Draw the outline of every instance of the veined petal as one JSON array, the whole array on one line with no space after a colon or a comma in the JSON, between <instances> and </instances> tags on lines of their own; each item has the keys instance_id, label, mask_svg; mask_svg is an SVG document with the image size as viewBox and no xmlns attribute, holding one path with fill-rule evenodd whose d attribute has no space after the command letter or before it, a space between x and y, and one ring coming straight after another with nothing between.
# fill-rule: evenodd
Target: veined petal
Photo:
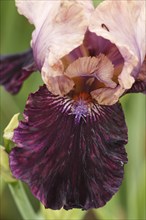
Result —
<instances>
[{"instance_id":1,"label":"veined petal","mask_svg":"<svg viewBox=\"0 0 146 220\"><path fill-rule=\"evenodd\" d=\"M3 85L7 91L13 94L16 94L20 89L24 80L33 72L37 70L33 57L32 51L30 48L30 50L24 53L16 54L5 56L1 56L0 59L0 85Z\"/></svg>"},{"instance_id":2,"label":"veined petal","mask_svg":"<svg viewBox=\"0 0 146 220\"><path fill-rule=\"evenodd\" d=\"M70 92L72 89L74 85L74 84L73 80L64 75L63 76L64 68L63 64L61 60L56 60L56 62L51 68L50 66L47 60L47 63L46 61L43 67L41 72L43 81L44 81L47 86L48 90L50 91L55 95L59 95L61 96L66 94Z\"/></svg>"},{"instance_id":3,"label":"veined petal","mask_svg":"<svg viewBox=\"0 0 146 220\"><path fill-rule=\"evenodd\" d=\"M81 7L77 7L77 3L72 5L71 5L67 12L66 12L69 16L66 21L63 21L61 25L60 23L59 26L51 30L50 31L50 43L51 46L48 50L48 55L46 55L45 63L44 64L42 70L42 76L43 80L48 87L48 83L52 77L60 76L62 75L64 79L64 83L63 90L66 94L71 90L73 86L73 82L67 83L69 80L63 74L62 68L57 64L63 62L60 59L82 43L87 26L87 21L84 17L84 13L82 13L83 11ZM57 90L53 93L56 94L63 95L61 90ZM70 85L66 91L66 84ZM52 92L53 92L52 88L48 89ZM38 44L39 46L42 44Z\"/></svg>"},{"instance_id":4,"label":"veined petal","mask_svg":"<svg viewBox=\"0 0 146 220\"><path fill-rule=\"evenodd\" d=\"M56 0L58 1L50 0L41 0L38 5L38 2L34 0L15 0L16 5L18 9L18 12L23 15L28 19L30 23L35 25L36 28L40 29L46 18L48 15L50 18L50 22L52 22L54 15L54 13L58 12L59 8L63 2L66 2L63 0ZM94 8L92 0L88 0L84 1L80 0L76 0L73 2L80 3L86 10L90 10ZM67 1L69 0L65 0Z\"/></svg>"},{"instance_id":5,"label":"veined petal","mask_svg":"<svg viewBox=\"0 0 146 220\"><path fill-rule=\"evenodd\" d=\"M98 55L100 56L94 57L82 57L76 60L69 65L65 72L65 76L66 75L70 78L72 78L80 76L85 77L87 76L92 78L94 82L94 78L98 79L99 81L104 83L107 87L115 88L116 87L116 83L112 81L113 74L114 70L112 62L103 54Z\"/></svg>"},{"instance_id":6,"label":"veined petal","mask_svg":"<svg viewBox=\"0 0 146 220\"><path fill-rule=\"evenodd\" d=\"M23 15L28 19L31 24L34 24L37 29L41 29L42 26L47 16L50 15L50 20L53 15L53 13L56 13L60 5L61 0L54 1L52 0L42 0L38 2L39 1L31 0L15 0L16 5L18 9L18 12Z\"/></svg>"},{"instance_id":7,"label":"veined petal","mask_svg":"<svg viewBox=\"0 0 146 220\"><path fill-rule=\"evenodd\" d=\"M63 90L66 93L71 90L73 86L73 82L65 77L63 75L64 71L64 67L62 62L60 59L62 58L70 52L75 48L76 48L82 44L87 27L90 13L81 1L63 1L61 6L53 20L51 24L49 24L48 17L45 21L37 39L33 44L34 53L38 62L39 67L43 67L41 71L43 80L51 92L55 94L62 95L64 94L58 89L59 85L57 86L55 92L52 88L48 82L52 81L52 77L56 78L58 76L62 76L64 82L64 86L62 83ZM40 56L41 53L41 58Z\"/></svg>"},{"instance_id":8,"label":"veined petal","mask_svg":"<svg viewBox=\"0 0 146 220\"><path fill-rule=\"evenodd\" d=\"M84 4L81 4L81 1L61 1L61 3L60 7L57 12L54 16L50 22L50 16L47 17L42 27L36 40L35 42L32 38L33 43L34 53L39 66L42 67L44 63L44 61L48 63L53 69L53 66L56 62L58 60L67 54L75 48L82 44L84 37L89 21L89 16L91 12L84 7Z\"/></svg>"},{"instance_id":9,"label":"veined petal","mask_svg":"<svg viewBox=\"0 0 146 220\"><path fill-rule=\"evenodd\" d=\"M115 44L111 43L112 42L100 36L97 36L95 33L91 32L88 30L85 35L84 44L84 45L87 49L88 50L90 55L93 56L97 56L101 53L106 55L111 61L113 64L115 68L120 65L124 63L124 60L121 54Z\"/></svg>"},{"instance_id":10,"label":"veined petal","mask_svg":"<svg viewBox=\"0 0 146 220\"><path fill-rule=\"evenodd\" d=\"M140 1L135 0L131 1L126 0L124 1L118 1L112 0L110 1L105 1L100 4L96 9L91 18L91 21L89 26L89 30L96 33L97 35L109 40L117 46L124 59L124 67L119 77L119 82L121 86L125 89L130 89L135 80L133 79L136 78L144 59L146 46L144 45L146 41L145 40L146 36L145 31L145 1L142 0Z\"/></svg>"},{"instance_id":11,"label":"veined petal","mask_svg":"<svg viewBox=\"0 0 146 220\"><path fill-rule=\"evenodd\" d=\"M19 126L15 131L14 137L17 147L13 148L10 154L10 165L13 175L17 178L25 182L29 185L32 192L45 206L46 208L59 209L62 207L66 209L77 208L88 209L103 206L118 190L123 178L124 165L127 161L126 153L124 147L127 142L127 130L122 110L120 105L116 104L112 106L102 106L92 103L91 108L86 105L84 101L75 102L75 100L71 100L67 97L63 97L55 96L48 92L46 86L39 88L39 91L29 96L24 114L24 121L20 122Z\"/></svg>"},{"instance_id":12,"label":"veined petal","mask_svg":"<svg viewBox=\"0 0 146 220\"><path fill-rule=\"evenodd\" d=\"M78 0L72 1L68 0L64 0L52 1L51 0L38 2L34 1L20 0L16 0L16 4L18 8L19 13L25 15L30 21L30 22L34 24L36 29L33 33L32 40L32 45L34 52L35 58L40 69L43 65L47 55L47 61L51 66L56 62L56 58L59 59L72 50L76 47L80 45L84 37L84 34L88 25L88 18L90 13L88 12L94 9L93 4L91 4L91 0L87 0L86 3L82 1ZM48 59L49 55L49 61Z\"/></svg>"},{"instance_id":13,"label":"veined petal","mask_svg":"<svg viewBox=\"0 0 146 220\"><path fill-rule=\"evenodd\" d=\"M132 89L130 89L125 92L126 94L129 93L142 93L146 94L146 82L138 80L138 81L135 82L131 88Z\"/></svg>"},{"instance_id":14,"label":"veined petal","mask_svg":"<svg viewBox=\"0 0 146 220\"><path fill-rule=\"evenodd\" d=\"M145 59L139 72L138 75L136 82L133 84L132 88L126 91L126 93L136 93L141 92L146 94L146 56Z\"/></svg>"},{"instance_id":15,"label":"veined petal","mask_svg":"<svg viewBox=\"0 0 146 220\"><path fill-rule=\"evenodd\" d=\"M20 13L24 15L34 24L36 29L33 33L32 38L32 46L34 54L35 60L40 70L42 69L42 77L49 90L55 94L63 95L60 90L60 86L58 84L56 88L52 88L52 81L60 82L58 80L63 73L63 65L59 59L63 57L75 48L82 44L87 27L89 23L89 17L94 8L91 0L84 1L78 0L70 1L72 0L46 1L40 1L39 3L34 1L16 0L16 4ZM73 86L73 82L64 75L60 81L65 83L62 86L64 93L69 92Z\"/></svg>"},{"instance_id":16,"label":"veined petal","mask_svg":"<svg viewBox=\"0 0 146 220\"><path fill-rule=\"evenodd\" d=\"M119 85L115 88L103 88L97 89L91 92L91 94L92 98L96 100L99 103L97 104L106 105L112 105L116 103L117 102L118 102L120 96L122 96L122 94L123 94L125 90L121 88L121 86Z\"/></svg>"}]
</instances>

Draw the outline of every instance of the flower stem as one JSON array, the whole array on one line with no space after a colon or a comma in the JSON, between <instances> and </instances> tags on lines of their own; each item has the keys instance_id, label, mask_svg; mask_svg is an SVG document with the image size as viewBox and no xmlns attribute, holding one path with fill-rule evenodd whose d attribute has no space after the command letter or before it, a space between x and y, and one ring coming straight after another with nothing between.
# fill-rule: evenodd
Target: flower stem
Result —
<instances>
[{"instance_id":1,"label":"flower stem","mask_svg":"<svg viewBox=\"0 0 146 220\"><path fill-rule=\"evenodd\" d=\"M36 213L35 212L28 198L21 182L18 181L17 183L9 184L8 185L13 197L19 211L21 215L24 220L43 220L43 217L39 216L41 215Z\"/></svg>"}]
</instances>

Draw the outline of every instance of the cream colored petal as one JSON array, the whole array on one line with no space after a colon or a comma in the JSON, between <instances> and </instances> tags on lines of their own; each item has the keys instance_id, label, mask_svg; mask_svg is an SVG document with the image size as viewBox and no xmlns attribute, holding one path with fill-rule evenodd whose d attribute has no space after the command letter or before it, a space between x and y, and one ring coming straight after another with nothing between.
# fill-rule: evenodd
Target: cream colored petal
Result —
<instances>
[{"instance_id":1,"label":"cream colored petal","mask_svg":"<svg viewBox=\"0 0 146 220\"><path fill-rule=\"evenodd\" d=\"M44 24L47 18L47 20L48 24L52 25L53 23L53 19L57 16L59 9L60 11L61 4L61 0L53 1L55 0L40 0L42 1L34 0L15 0L16 5L19 13L25 16L29 21L29 22L35 26L35 29L32 34L32 38L31 45L34 50L36 46L36 41L41 34L42 36L42 28L44 32L46 30L44 29L43 28ZM42 55L45 60L45 58L43 55L44 55L46 51L43 50L46 49L47 51L47 46L46 48L44 47L45 48L40 48L40 50L37 56L34 56L39 59L41 59ZM46 43L47 42L43 42L42 43L45 47ZM36 60L37 63L40 63L39 60Z\"/></svg>"},{"instance_id":2,"label":"cream colored petal","mask_svg":"<svg viewBox=\"0 0 146 220\"><path fill-rule=\"evenodd\" d=\"M105 55L101 54L97 57L82 57L76 60L68 66L68 67L65 72L65 76L66 75L70 78L81 76L92 76L99 80L99 81L104 83L107 86L113 88L115 88L117 84L116 83L112 81L113 74L114 72L114 68L111 62Z\"/></svg>"},{"instance_id":3,"label":"cream colored petal","mask_svg":"<svg viewBox=\"0 0 146 220\"><path fill-rule=\"evenodd\" d=\"M96 100L99 103L97 104L104 105L112 105L116 103L119 99L120 96L124 93L125 89L123 89L120 85L115 88L114 89L110 88L102 88L92 91L91 94L92 98Z\"/></svg>"},{"instance_id":4,"label":"cream colored petal","mask_svg":"<svg viewBox=\"0 0 146 220\"><path fill-rule=\"evenodd\" d=\"M122 87L126 89L129 89L135 81L134 79L137 75L139 69L144 59L146 46L145 45L146 34L145 29L145 19L146 15L145 8L145 1L143 0L137 1L139 0L131 0L133 1L128 0L120 1L111 0L109 1L105 1L100 4L96 9L92 16L90 21L89 30L96 33L97 35L109 40L117 46L124 59L124 66L122 71L119 77L119 82Z\"/></svg>"},{"instance_id":5,"label":"cream colored petal","mask_svg":"<svg viewBox=\"0 0 146 220\"><path fill-rule=\"evenodd\" d=\"M46 83L48 90L52 92L54 95L58 95L62 96L67 94L73 89L74 83L71 79L69 79L65 76L62 75L62 76L51 77L51 76L47 78L48 82L46 80Z\"/></svg>"},{"instance_id":6,"label":"cream colored petal","mask_svg":"<svg viewBox=\"0 0 146 220\"><path fill-rule=\"evenodd\" d=\"M18 12L23 15L28 19L30 23L35 25L36 28L41 28L42 25L48 14L51 20L52 15L53 17L55 12L55 15L58 10L59 9L61 0L54 1L54 0L19 0L15 0L16 5L18 9Z\"/></svg>"},{"instance_id":7,"label":"cream colored petal","mask_svg":"<svg viewBox=\"0 0 146 220\"><path fill-rule=\"evenodd\" d=\"M70 52L75 48L82 44L84 37L86 31L89 23L89 18L91 13L94 9L93 5L91 0L81 1L83 0L56 0L58 1L50 0L43 0L39 1L27 0L16 0L16 3L19 13L27 17L31 23L35 24L35 29L32 35L32 40L31 44L33 49L34 55L35 60L40 70L42 69L42 77L45 83L53 94L63 94L73 88L74 83L65 76L63 76L63 73L64 68L61 63L60 59ZM52 77L55 77L54 81ZM60 81L61 85L58 84ZM61 79L61 74L63 77ZM56 83L56 85L53 84Z\"/></svg>"},{"instance_id":8,"label":"cream colored petal","mask_svg":"<svg viewBox=\"0 0 146 220\"><path fill-rule=\"evenodd\" d=\"M82 44L84 37L85 32L86 32L89 20L89 15L90 15L89 11L82 6L78 1L63 1L58 12L54 17L50 24L50 17L48 16L45 21L36 40L34 41L33 39L32 44L34 49L34 53L39 67L42 67L44 62L45 58L48 57L49 63L49 65L54 65L55 62L63 57L73 50L75 48Z\"/></svg>"},{"instance_id":9,"label":"cream colored petal","mask_svg":"<svg viewBox=\"0 0 146 220\"><path fill-rule=\"evenodd\" d=\"M50 88L55 88L54 84L53 86L48 86L49 81L47 80L53 77L60 76L64 74L64 68L60 68L60 64L63 65L61 59L75 48L82 44L86 30L87 30L89 14L90 14L78 1L66 1L62 5L60 10L59 10L57 15L54 19L51 25L49 24L47 19L46 19L37 39L33 44L34 52L39 67L42 67L42 71L43 80L50 90L52 92L55 94L64 94L66 90L67 92L73 88L73 83L68 84L66 89L66 83L64 84L65 88L63 90L63 83L62 86L62 92L58 89L60 86L56 86L56 90ZM65 76L62 77L65 78Z\"/></svg>"},{"instance_id":10,"label":"cream colored petal","mask_svg":"<svg viewBox=\"0 0 146 220\"><path fill-rule=\"evenodd\" d=\"M76 60L68 66L68 67L65 72L65 76L66 75L70 78L72 78L80 76L89 76L96 71L98 63L98 59L95 57L82 57Z\"/></svg>"},{"instance_id":11,"label":"cream colored petal","mask_svg":"<svg viewBox=\"0 0 146 220\"><path fill-rule=\"evenodd\" d=\"M48 90L54 94L54 95L58 95L62 96L66 94L72 90L74 85L74 84L73 80L69 79L67 76L63 75L64 71L64 67L62 61L60 60L56 60L55 64L51 66L50 67L49 63L47 58L42 68L41 75L42 73L42 78L45 83L47 86Z\"/></svg>"},{"instance_id":12,"label":"cream colored petal","mask_svg":"<svg viewBox=\"0 0 146 220\"><path fill-rule=\"evenodd\" d=\"M36 59L39 68L41 68L44 62L46 54L50 53L51 58L55 54L60 58L68 53L76 47L82 43L86 29L87 29L89 16L94 9L93 5L90 0L85 1L79 0L56 0L58 1L50 0L43 0L39 1L33 0L16 0L16 5L20 14L22 14L28 18L31 23L35 25L35 30L32 36L32 46L34 50L34 55Z\"/></svg>"},{"instance_id":13,"label":"cream colored petal","mask_svg":"<svg viewBox=\"0 0 146 220\"><path fill-rule=\"evenodd\" d=\"M94 74L97 79L100 79L98 80L102 82L108 87L115 88L117 84L116 83L112 81L113 74L114 72L114 68L111 62L104 54L101 54L97 57L98 61L97 71L95 71L95 74Z\"/></svg>"},{"instance_id":14,"label":"cream colored petal","mask_svg":"<svg viewBox=\"0 0 146 220\"><path fill-rule=\"evenodd\" d=\"M71 1L75 3L80 4L84 9L86 14L87 13L88 15L88 12L90 17L90 11L91 13L94 9L94 7L93 0L69 0L67 1ZM66 0L62 0L64 1Z\"/></svg>"}]
</instances>

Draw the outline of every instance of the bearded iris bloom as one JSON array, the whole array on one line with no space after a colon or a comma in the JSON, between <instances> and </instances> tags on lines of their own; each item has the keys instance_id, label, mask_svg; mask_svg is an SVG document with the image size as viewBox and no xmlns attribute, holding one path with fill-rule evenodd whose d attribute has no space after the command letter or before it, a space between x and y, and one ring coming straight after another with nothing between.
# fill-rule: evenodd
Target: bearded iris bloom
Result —
<instances>
[{"instance_id":1,"label":"bearded iris bloom","mask_svg":"<svg viewBox=\"0 0 146 220\"><path fill-rule=\"evenodd\" d=\"M15 93L19 90L24 79L36 69L40 71L45 84L35 93L29 96L24 113L24 120L20 122L18 127L15 131L13 139L16 144L10 154L10 165L13 175L17 178L27 183L35 197L39 199L47 208L58 209L63 208L67 209L76 208L86 209L101 207L117 192L122 182L124 171L124 164L128 162L124 146L127 142L127 129L122 109L118 99L128 92L146 92L145 53L145 10L145 1L104 1L95 10L90 0L84 1L75 0L71 1L40 1L39 3L34 1L16 0L18 11L29 19L30 23L34 24L35 29L32 35L31 50L22 54L13 55L1 58L1 69L2 79L1 84L5 86L8 91Z\"/></svg>"}]
</instances>

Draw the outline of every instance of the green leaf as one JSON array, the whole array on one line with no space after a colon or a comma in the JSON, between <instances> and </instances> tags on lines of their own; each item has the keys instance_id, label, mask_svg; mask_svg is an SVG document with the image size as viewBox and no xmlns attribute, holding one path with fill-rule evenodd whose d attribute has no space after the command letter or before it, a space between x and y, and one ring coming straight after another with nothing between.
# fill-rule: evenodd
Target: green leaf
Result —
<instances>
[{"instance_id":1,"label":"green leaf","mask_svg":"<svg viewBox=\"0 0 146 220\"><path fill-rule=\"evenodd\" d=\"M99 5L103 0L93 0L93 3L95 7Z\"/></svg>"},{"instance_id":2,"label":"green leaf","mask_svg":"<svg viewBox=\"0 0 146 220\"><path fill-rule=\"evenodd\" d=\"M8 154L14 146L14 144L12 140L14 133L14 129L18 127L18 123L19 123L18 119L19 113L18 113L14 115L9 123L5 129L4 132L3 136L4 140L4 146L7 152Z\"/></svg>"},{"instance_id":3,"label":"green leaf","mask_svg":"<svg viewBox=\"0 0 146 220\"><path fill-rule=\"evenodd\" d=\"M8 184L10 190L14 200L21 215L24 220L45 220L41 214L35 212L28 198L21 182L19 181L17 182L12 184Z\"/></svg>"},{"instance_id":4,"label":"green leaf","mask_svg":"<svg viewBox=\"0 0 146 220\"><path fill-rule=\"evenodd\" d=\"M45 209L43 205L41 205L41 214L44 216L45 220L61 220L59 219L64 220L78 220L78 219L82 220L86 213L86 211L84 211L77 209L70 210L68 211L63 209L57 210Z\"/></svg>"},{"instance_id":5,"label":"green leaf","mask_svg":"<svg viewBox=\"0 0 146 220\"><path fill-rule=\"evenodd\" d=\"M3 139L11 140L11 142L13 137L14 131L14 129L18 127L18 123L19 123L18 119L19 113L18 113L14 115L6 128L5 128L3 137L5 138Z\"/></svg>"},{"instance_id":6,"label":"green leaf","mask_svg":"<svg viewBox=\"0 0 146 220\"><path fill-rule=\"evenodd\" d=\"M10 172L9 161L8 156L7 152L6 152L4 147L0 146L0 156L1 154L0 159L0 174L5 181L5 182L10 183L18 181L12 176L11 170Z\"/></svg>"}]
</instances>

